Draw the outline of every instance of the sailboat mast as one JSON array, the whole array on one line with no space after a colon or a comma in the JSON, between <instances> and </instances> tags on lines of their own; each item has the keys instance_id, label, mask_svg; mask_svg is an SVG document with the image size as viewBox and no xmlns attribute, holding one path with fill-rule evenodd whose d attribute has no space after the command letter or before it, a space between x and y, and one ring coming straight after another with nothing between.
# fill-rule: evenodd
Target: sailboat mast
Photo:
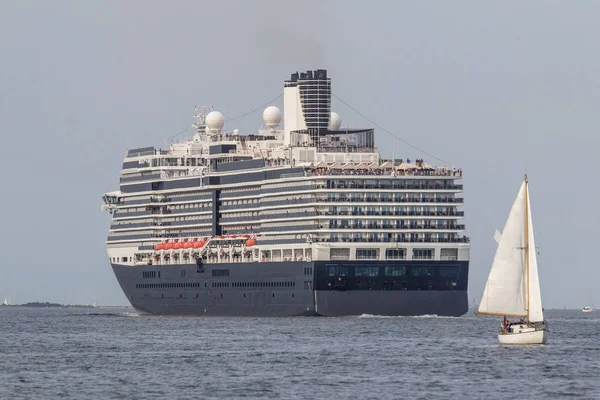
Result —
<instances>
[{"instance_id":1,"label":"sailboat mast","mask_svg":"<svg viewBox=\"0 0 600 400\"><path fill-rule=\"evenodd\" d=\"M525 256L526 266L525 270L526 288L526 294L527 316L527 322L530 322L530 305L529 286L530 282L529 275L529 225L529 212L528 203L529 205L528 196L529 193L528 188L528 182L527 175L525 175L525 213Z\"/></svg>"}]
</instances>

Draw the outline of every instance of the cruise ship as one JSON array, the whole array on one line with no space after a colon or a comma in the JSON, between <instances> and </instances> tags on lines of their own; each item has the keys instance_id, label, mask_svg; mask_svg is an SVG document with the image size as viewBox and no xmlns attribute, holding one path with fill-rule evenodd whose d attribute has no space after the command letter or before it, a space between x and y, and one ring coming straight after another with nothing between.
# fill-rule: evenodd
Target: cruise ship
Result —
<instances>
[{"instance_id":1,"label":"cruise ship","mask_svg":"<svg viewBox=\"0 0 600 400\"><path fill-rule=\"evenodd\" d=\"M126 298L138 312L160 315L227 316L295 316L306 315L341 316L366 314L399 316L428 315L459 316L468 311L469 240L464 234L462 169L429 165L425 160L383 159L376 147L374 129L341 128L341 117L331 111L331 80L324 69L293 73L283 86L283 111L272 105L263 111L264 129L245 135L237 129L225 130L225 118L219 111L197 111L192 138L169 145L167 149L148 147L127 150L123 163L118 190L104 193L102 208L113 215L105 247L109 261Z\"/></svg>"}]
</instances>

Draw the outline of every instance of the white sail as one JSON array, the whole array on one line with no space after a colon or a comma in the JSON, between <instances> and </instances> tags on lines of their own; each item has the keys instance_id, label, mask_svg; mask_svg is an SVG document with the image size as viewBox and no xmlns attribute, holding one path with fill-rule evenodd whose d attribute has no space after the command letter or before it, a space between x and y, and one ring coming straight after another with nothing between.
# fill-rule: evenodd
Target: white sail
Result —
<instances>
[{"instance_id":1,"label":"white sail","mask_svg":"<svg viewBox=\"0 0 600 400\"><path fill-rule=\"evenodd\" d=\"M530 203L528 186L527 191L528 237L529 259L529 311L528 320L534 322L539 322L544 321L538 272L537 259L537 251L535 245Z\"/></svg>"},{"instance_id":2,"label":"white sail","mask_svg":"<svg viewBox=\"0 0 600 400\"><path fill-rule=\"evenodd\" d=\"M511 210L499 243L479 307L479 313L499 315L527 316L525 269L526 265L525 260L525 228L526 208L525 203L526 185L524 181Z\"/></svg>"}]
</instances>

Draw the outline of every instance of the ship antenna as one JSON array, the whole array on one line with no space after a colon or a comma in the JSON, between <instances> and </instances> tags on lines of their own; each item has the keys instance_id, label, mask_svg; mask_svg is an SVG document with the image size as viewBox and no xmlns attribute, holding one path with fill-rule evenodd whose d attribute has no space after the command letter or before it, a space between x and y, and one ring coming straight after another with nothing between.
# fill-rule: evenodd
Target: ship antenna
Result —
<instances>
[{"instance_id":1,"label":"ship antenna","mask_svg":"<svg viewBox=\"0 0 600 400\"><path fill-rule=\"evenodd\" d=\"M196 122L191 126L196 129L195 139L196 138L198 142L202 136L206 134L206 123L207 109L212 110L213 106L209 108L205 106L200 107L195 105L194 114L194 118L196 118Z\"/></svg>"}]
</instances>

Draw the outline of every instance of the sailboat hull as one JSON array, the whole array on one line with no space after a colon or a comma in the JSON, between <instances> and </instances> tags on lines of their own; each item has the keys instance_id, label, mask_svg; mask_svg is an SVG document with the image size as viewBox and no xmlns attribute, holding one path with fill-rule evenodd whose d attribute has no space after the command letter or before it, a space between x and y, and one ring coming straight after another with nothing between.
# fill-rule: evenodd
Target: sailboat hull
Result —
<instances>
[{"instance_id":1,"label":"sailboat hull","mask_svg":"<svg viewBox=\"0 0 600 400\"><path fill-rule=\"evenodd\" d=\"M548 331L544 329L542 330L534 330L526 332L498 334L499 343L507 345L517 345L540 344L547 344L548 336Z\"/></svg>"}]
</instances>

